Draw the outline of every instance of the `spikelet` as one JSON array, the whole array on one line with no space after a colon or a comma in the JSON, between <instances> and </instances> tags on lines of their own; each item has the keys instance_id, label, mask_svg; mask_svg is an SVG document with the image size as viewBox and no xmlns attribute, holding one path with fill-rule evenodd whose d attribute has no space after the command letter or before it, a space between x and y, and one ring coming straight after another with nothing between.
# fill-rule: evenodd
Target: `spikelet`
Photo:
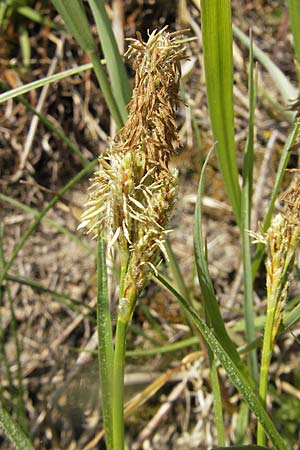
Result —
<instances>
[{"instance_id":1,"label":"spikelet","mask_svg":"<svg viewBox=\"0 0 300 450\"><path fill-rule=\"evenodd\" d=\"M129 106L129 116L125 125L115 139L115 143L99 159L99 168L95 173L89 191L89 198L82 214L80 228L85 228L96 237L101 233L106 239L110 248L117 247L122 265L127 267L124 292L125 297L136 297L146 283L151 269L155 269L159 261L160 250L164 251L163 243L166 237L168 220L175 201L177 184L177 170L169 170L169 161L180 141L176 129L175 111L179 103L180 62L184 57L184 49L178 40L179 33L168 33L165 29L151 33L147 42L143 42L141 36L137 33L137 39L132 39L127 55L134 60L133 66L136 72L133 96Z\"/></svg>"},{"instance_id":2,"label":"spikelet","mask_svg":"<svg viewBox=\"0 0 300 450\"><path fill-rule=\"evenodd\" d=\"M297 178L295 186L288 191L281 199L286 203L286 214L277 214L272 221L271 225L263 237L267 251L266 267L267 273L267 314L273 314L272 341L272 346L274 346L276 337L282 318L283 310L286 303L291 275L294 267L295 256L299 245L300 229L300 182Z\"/></svg>"}]
</instances>

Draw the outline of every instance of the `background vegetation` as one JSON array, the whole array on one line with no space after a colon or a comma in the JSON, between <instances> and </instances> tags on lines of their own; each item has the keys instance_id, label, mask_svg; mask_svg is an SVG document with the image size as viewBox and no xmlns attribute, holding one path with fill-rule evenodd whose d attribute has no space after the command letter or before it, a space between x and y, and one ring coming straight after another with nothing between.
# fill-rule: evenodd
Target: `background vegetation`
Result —
<instances>
[{"instance_id":1,"label":"background vegetation","mask_svg":"<svg viewBox=\"0 0 300 450\"><path fill-rule=\"evenodd\" d=\"M197 38L186 44L189 60L183 64L182 95L184 101L178 111L178 127L183 146L171 163L180 169L179 194L171 225L173 230L167 248L170 262L164 262L140 299L128 334L125 383L126 405L126 435L129 448L189 449L256 442L256 416L261 420L269 436L272 448L299 448L299 417L300 407L298 341L299 298L297 263L269 373L267 407L273 420L268 419L257 395L263 331L266 318L266 278L263 264L264 246L260 243L252 245L248 229L255 231L260 220L264 231L268 230L278 194L293 185L295 176L284 170L298 168L297 149L300 125L286 105L299 94L299 1L201 1L188 1L113 1L103 3L90 1L86 5L86 22L82 20L80 3L70 2L53 2L65 19L65 25L53 6L45 2L7 2L1 2L0 21L2 30L0 56L1 69L1 199L3 222L1 233L1 325L0 330L1 422L12 437L16 422L29 438L19 437L19 448L104 448L98 396L96 308L96 243L76 231L89 177L98 156L109 144L116 131L126 121L126 106L130 97L132 69L121 57L127 45L124 39L140 31L146 40L148 30L169 25L169 30L190 28L189 36ZM118 294L117 268L110 263L108 267L112 320L115 326ZM215 142L219 141L205 168L202 163ZM3 448L13 448L3 433L0 438ZM233 53L232 57L231 11L233 18ZM253 49L248 36L252 28ZM116 42L112 38L111 25L115 32ZM255 70L251 55L258 64Z\"/></svg>"}]
</instances>

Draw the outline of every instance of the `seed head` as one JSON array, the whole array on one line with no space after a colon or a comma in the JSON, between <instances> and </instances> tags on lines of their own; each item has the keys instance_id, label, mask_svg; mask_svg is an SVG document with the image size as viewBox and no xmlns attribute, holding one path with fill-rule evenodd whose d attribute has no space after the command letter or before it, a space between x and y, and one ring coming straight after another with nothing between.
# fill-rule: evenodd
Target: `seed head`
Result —
<instances>
[{"instance_id":1,"label":"seed head","mask_svg":"<svg viewBox=\"0 0 300 450\"><path fill-rule=\"evenodd\" d=\"M115 139L115 143L99 159L99 169L95 172L89 191L89 198L82 214L80 228L85 228L96 237L102 232L110 248L116 246L119 251L121 264L127 267L124 286L124 298L136 297L146 283L151 268L155 268L159 261L160 250L164 251L163 243L167 232L167 223L175 201L177 184L177 170L169 170L169 160L179 143L179 139L176 130L175 111L179 103L180 62L184 57L184 50L177 38L180 33L168 33L165 28L149 35L148 43L143 42L139 33L132 42L127 53L129 57L134 59L133 65L136 71L135 86L130 104L128 121Z\"/></svg>"},{"instance_id":2,"label":"seed head","mask_svg":"<svg viewBox=\"0 0 300 450\"><path fill-rule=\"evenodd\" d=\"M141 33L137 33L137 39L130 39L131 43L127 52L128 57L134 59L133 66L135 70L135 85L132 99L129 105L129 116L126 124L119 134L114 150L122 152L126 150L137 151L141 146L146 157L146 169L156 167L158 172L167 169L170 158L174 153L180 142L176 129L175 110L180 102L179 93L179 87L181 72L180 61L185 58L184 54L185 50L178 38L183 32L168 33L165 28L160 31L155 30L150 34L147 42L142 41Z\"/></svg>"},{"instance_id":3,"label":"seed head","mask_svg":"<svg viewBox=\"0 0 300 450\"><path fill-rule=\"evenodd\" d=\"M277 214L272 221L271 225L264 236L267 252L266 266L267 272L267 291L268 311L273 311L274 315L274 321L272 331L272 341L274 346L276 336L278 331L287 297L291 275L293 270L296 252L299 245L300 227L300 183L298 178L294 187L289 190L285 195L281 197L286 203L286 214Z\"/></svg>"}]
</instances>

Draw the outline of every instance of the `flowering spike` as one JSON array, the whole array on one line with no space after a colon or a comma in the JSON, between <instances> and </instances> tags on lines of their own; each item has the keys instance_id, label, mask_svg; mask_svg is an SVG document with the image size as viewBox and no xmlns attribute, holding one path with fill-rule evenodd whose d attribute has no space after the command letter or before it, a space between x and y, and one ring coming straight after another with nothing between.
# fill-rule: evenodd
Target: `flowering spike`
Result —
<instances>
[{"instance_id":1,"label":"flowering spike","mask_svg":"<svg viewBox=\"0 0 300 450\"><path fill-rule=\"evenodd\" d=\"M107 240L109 248L116 245L119 251L121 263L127 269L124 281L124 297L136 297L146 283L150 270L157 266L167 231L166 226L175 200L177 184L177 170L169 170L169 161L180 141L176 129L175 111L179 103L180 62L184 58L184 50L178 40L179 33L168 33L165 28L159 31L153 30L147 42L143 42L141 35L137 32L137 39L131 41L127 55L134 60L133 66L136 72L133 96L129 106L129 116L127 122L116 138L114 145L99 158L99 168L95 173L89 191L89 199L86 205L86 209L82 214L80 228L86 228L94 233L96 238L102 231Z\"/></svg>"}]
</instances>

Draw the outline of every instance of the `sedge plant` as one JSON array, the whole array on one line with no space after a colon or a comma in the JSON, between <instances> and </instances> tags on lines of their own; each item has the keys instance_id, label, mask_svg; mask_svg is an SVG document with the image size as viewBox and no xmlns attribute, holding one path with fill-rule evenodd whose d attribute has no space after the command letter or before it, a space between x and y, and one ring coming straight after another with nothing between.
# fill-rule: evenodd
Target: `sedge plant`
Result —
<instances>
[{"instance_id":1,"label":"sedge plant","mask_svg":"<svg viewBox=\"0 0 300 450\"><path fill-rule=\"evenodd\" d=\"M260 236L260 240L265 244L267 254L266 263L267 280L266 278L267 290L267 311L262 350L259 387L260 396L264 404L266 404L268 386L269 368L274 348L276 343L276 339L283 317L284 308L287 301L288 292L295 261L296 252L299 246L300 228L299 222L300 216L300 182L297 178L295 186L290 189L283 197L286 204L286 210L285 214L279 213L274 217L268 230ZM258 444L265 445L266 441L265 433L260 424L258 424L257 437Z\"/></svg>"},{"instance_id":2,"label":"sedge plant","mask_svg":"<svg viewBox=\"0 0 300 450\"><path fill-rule=\"evenodd\" d=\"M161 254L170 255L170 249L164 245L168 232L168 221L176 197L177 171L169 168L169 161L179 142L176 131L175 110L179 103L180 62L185 58L180 33L168 33L166 29L150 33L147 43L139 36L131 42L128 55L133 60L136 73L134 92L130 103L128 121L126 105L130 91L121 58L117 53L103 1L88 1L93 14L108 68L109 80L106 74L91 32L82 0L53 1L69 31L90 58L91 63L1 94L0 102L31 90L35 87L93 67L111 114L120 130L113 145L100 157L89 191L89 198L82 216L80 228L84 228L97 239L98 293L97 316L100 384L106 444L108 449L124 450L123 382L126 346L126 332L139 297L152 275L175 296L210 348L210 360L213 374L212 385L216 406L216 421L219 433L219 449L224 448L225 436L222 412L222 401L218 384L218 363L223 366L230 379L261 424L259 436L267 435L275 449L286 450L286 446L266 411L262 386L268 376L269 352L273 347L279 323L283 315L284 297L277 297L276 315L268 302L267 323L273 323L271 333L266 329L263 347L263 360L260 377L260 397L255 391L257 356L253 356L249 371L228 334L220 310L208 268L205 240L201 229L202 215L201 202L204 186L205 161L200 181L195 214L195 261L205 309L204 320L187 300L186 290L178 285L178 291L158 271ZM247 280L251 282L251 256L248 250L252 184L254 104L253 87L249 91L251 116L243 177L243 190L239 186L234 138L232 37L231 6L229 1L202 0L202 31L209 110L214 137L218 144L216 149L227 191L244 243ZM10 257L6 260L0 278L1 282L8 280L29 285L38 290L44 288L25 279L8 273L18 253L46 214L69 189L95 166L96 161L89 162L80 157L85 166L46 206L40 213L34 211L35 220L23 235ZM120 265L119 302L115 337L113 332L108 293L105 246L110 254L117 252ZM282 153L270 206L263 227L263 233L267 233L275 203L292 147L299 132L298 121L291 132ZM0 423L18 448L33 448L4 409L0 407ZM249 289L249 308L244 309L247 316L246 331L248 343L252 350L256 345L251 328L254 322L251 289ZM277 67L277 84L283 95L295 92ZM76 301L48 290L51 295L76 307L80 306ZM254 258L253 277L257 271L264 251L259 251ZM288 280L294 255L287 266L285 281ZM274 74L274 66L265 58L263 63ZM254 44L253 51L258 60L263 58ZM284 226L291 231L291 223L282 216ZM298 320L300 313L294 309L292 321ZM282 279L282 293L286 294L287 288ZM234 30L237 37L242 40L240 34ZM71 141L65 141L72 150ZM269 234L275 228L273 222ZM260 438L260 443L264 445L264 438ZM261 242L258 249L265 247ZM249 446L245 448L265 448Z\"/></svg>"},{"instance_id":3,"label":"sedge plant","mask_svg":"<svg viewBox=\"0 0 300 450\"><path fill-rule=\"evenodd\" d=\"M121 129L112 146L99 159L99 167L96 171L89 190L89 197L82 215L79 228L87 228L99 241L98 251L101 255L102 237L106 240L109 250L117 248L120 264L119 300L114 349L112 348L109 312L106 307L107 333L99 343L99 358L102 363L102 385L103 412L107 449L124 450L124 400L123 385L127 327L131 319L139 296L149 280L151 271L156 271L161 257L161 252L165 253L164 242L168 233L167 223L175 201L177 182L177 169L169 169L169 161L179 143L179 139L176 130L175 111L179 104L180 61L184 59L184 48L180 42L181 32L169 33L165 28L160 31L153 31L145 43L139 33L131 42L128 52L128 57L134 59L135 79L135 86L132 99L129 105L129 116L125 126ZM105 281L99 283L100 292L98 298L103 299L103 293L107 291ZM97 270L103 270L104 264L103 259ZM103 309L98 312L103 315Z\"/></svg>"}]
</instances>

